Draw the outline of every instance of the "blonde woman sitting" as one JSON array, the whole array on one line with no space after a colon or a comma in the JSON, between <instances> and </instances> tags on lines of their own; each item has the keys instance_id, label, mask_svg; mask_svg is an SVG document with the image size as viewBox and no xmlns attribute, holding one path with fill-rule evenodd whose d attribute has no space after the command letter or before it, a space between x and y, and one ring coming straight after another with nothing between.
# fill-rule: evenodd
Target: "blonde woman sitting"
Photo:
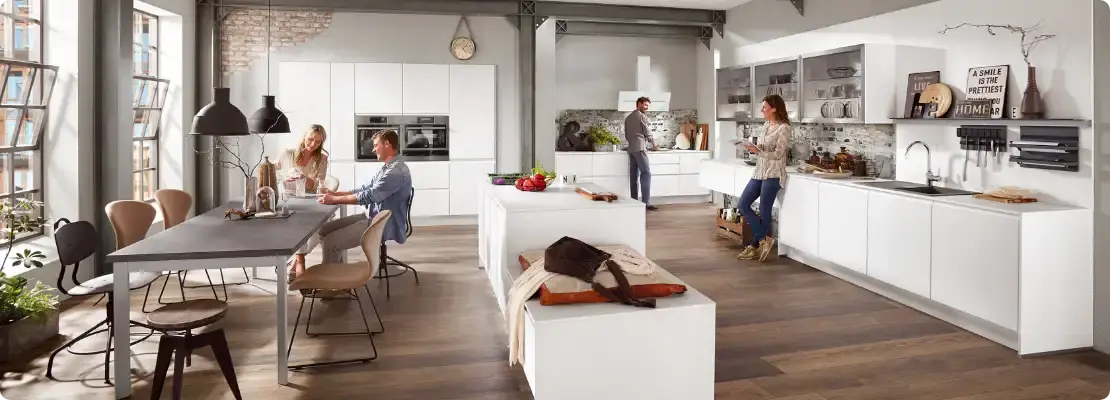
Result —
<instances>
[{"instance_id":1,"label":"blonde woman sitting","mask_svg":"<svg viewBox=\"0 0 1110 400\"><path fill-rule=\"evenodd\" d=\"M327 138L325 129L320 125L315 124L310 126L297 146L283 151L277 167L282 170L295 170L294 178L298 175L305 179L305 191L309 193L328 191L324 184L328 171L328 155L322 148ZM289 275L290 283L295 276L303 273L305 266L305 255L313 249L319 242L318 235L313 234L308 241L296 254Z\"/></svg>"}]
</instances>

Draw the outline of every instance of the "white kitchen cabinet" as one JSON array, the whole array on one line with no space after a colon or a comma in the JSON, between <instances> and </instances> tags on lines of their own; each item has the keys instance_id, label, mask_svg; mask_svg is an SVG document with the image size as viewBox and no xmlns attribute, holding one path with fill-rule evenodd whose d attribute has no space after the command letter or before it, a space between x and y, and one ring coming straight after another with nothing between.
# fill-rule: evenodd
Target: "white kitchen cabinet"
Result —
<instances>
[{"instance_id":1,"label":"white kitchen cabinet","mask_svg":"<svg viewBox=\"0 0 1110 400\"><path fill-rule=\"evenodd\" d=\"M318 124L330 131L331 111L329 107L331 86L331 68L329 63L305 62L283 62L279 65L278 80L277 105L290 121L291 134L280 135L277 146L282 149L296 145L305 130L313 124ZM242 107L248 113L262 105L261 104ZM268 154L277 154L275 151Z\"/></svg>"},{"instance_id":2,"label":"white kitchen cabinet","mask_svg":"<svg viewBox=\"0 0 1110 400\"><path fill-rule=\"evenodd\" d=\"M734 181L733 185L737 198L741 195L746 188L751 178L755 168L749 167L738 167L733 169L736 171L733 175Z\"/></svg>"},{"instance_id":3,"label":"white kitchen cabinet","mask_svg":"<svg viewBox=\"0 0 1110 400\"><path fill-rule=\"evenodd\" d=\"M592 176L623 176L625 177L629 175L629 158L627 153L595 153L591 156L592 160ZM653 168L652 172L655 172Z\"/></svg>"},{"instance_id":4,"label":"white kitchen cabinet","mask_svg":"<svg viewBox=\"0 0 1110 400\"><path fill-rule=\"evenodd\" d=\"M496 155L497 114L496 91L496 67L492 65L450 65L449 113L450 119L449 152L451 160L495 159Z\"/></svg>"},{"instance_id":5,"label":"white kitchen cabinet","mask_svg":"<svg viewBox=\"0 0 1110 400\"><path fill-rule=\"evenodd\" d=\"M354 118L355 112L355 64L347 63L333 63L330 65L331 71L330 109L331 117L331 124L327 132L326 148L329 153L329 161L341 161L354 160L355 126ZM307 127L293 127L293 132L298 132L298 129L307 129Z\"/></svg>"},{"instance_id":6,"label":"white kitchen cabinet","mask_svg":"<svg viewBox=\"0 0 1110 400\"><path fill-rule=\"evenodd\" d=\"M593 167L593 154L586 151L581 154L565 153L556 153L556 172L560 179L564 176L575 175L581 182L581 178L594 176ZM544 168L550 169L548 166Z\"/></svg>"},{"instance_id":7,"label":"white kitchen cabinet","mask_svg":"<svg viewBox=\"0 0 1110 400\"><path fill-rule=\"evenodd\" d=\"M670 164L680 164L680 156L681 155L667 152L648 152L648 157L649 165L653 167L657 165Z\"/></svg>"},{"instance_id":8,"label":"white kitchen cabinet","mask_svg":"<svg viewBox=\"0 0 1110 400\"><path fill-rule=\"evenodd\" d=\"M650 195L652 198L672 196L680 195L680 175L653 175L651 181L651 188Z\"/></svg>"},{"instance_id":9,"label":"white kitchen cabinet","mask_svg":"<svg viewBox=\"0 0 1110 400\"><path fill-rule=\"evenodd\" d=\"M932 201L901 195L872 191L868 195L866 220L867 224L867 275L879 280L926 298L930 297L931 278L932 216Z\"/></svg>"},{"instance_id":10,"label":"white kitchen cabinet","mask_svg":"<svg viewBox=\"0 0 1110 400\"><path fill-rule=\"evenodd\" d=\"M489 184L488 175L495 172L495 161L451 161L450 166L450 215L476 215L480 204L481 188Z\"/></svg>"},{"instance_id":11,"label":"white kitchen cabinet","mask_svg":"<svg viewBox=\"0 0 1110 400\"><path fill-rule=\"evenodd\" d=\"M426 189L450 189L450 171L449 162L441 161L424 161L422 162L410 162L406 163L409 169L412 178L413 188L417 190Z\"/></svg>"},{"instance_id":12,"label":"white kitchen cabinet","mask_svg":"<svg viewBox=\"0 0 1110 400\"><path fill-rule=\"evenodd\" d=\"M934 202L932 209L931 299L1011 330L1016 330L1018 326L1019 245L1020 221L1017 216Z\"/></svg>"},{"instance_id":13,"label":"white kitchen cabinet","mask_svg":"<svg viewBox=\"0 0 1110 400\"><path fill-rule=\"evenodd\" d=\"M688 196L703 195L709 195L709 190L701 186L699 182L700 178L698 174L684 174L679 176L679 189L680 195Z\"/></svg>"},{"instance_id":14,"label":"white kitchen cabinet","mask_svg":"<svg viewBox=\"0 0 1110 400\"><path fill-rule=\"evenodd\" d=\"M820 189L818 182L808 179L790 179L784 191L778 219L777 232L778 240L788 246L812 255L817 255L819 251L819 241L818 230L815 225L818 220ZM737 191L737 195L741 192Z\"/></svg>"},{"instance_id":15,"label":"white kitchen cabinet","mask_svg":"<svg viewBox=\"0 0 1110 400\"><path fill-rule=\"evenodd\" d=\"M708 152L698 152L700 153L680 154L679 161L680 168L679 171L680 174L699 174L701 162L710 158Z\"/></svg>"},{"instance_id":16,"label":"white kitchen cabinet","mask_svg":"<svg viewBox=\"0 0 1110 400\"><path fill-rule=\"evenodd\" d=\"M354 65L355 80L354 84L355 90L354 108L356 114L373 115L397 115L403 112L403 69L402 64L394 63L359 63ZM310 86L305 83L313 81L300 81L299 85Z\"/></svg>"},{"instance_id":17,"label":"white kitchen cabinet","mask_svg":"<svg viewBox=\"0 0 1110 400\"><path fill-rule=\"evenodd\" d=\"M719 162L703 164L698 175L698 181L700 186L706 189L723 193L728 194L738 193L739 188L735 186L736 181L735 178L736 174L739 169Z\"/></svg>"},{"instance_id":18,"label":"white kitchen cabinet","mask_svg":"<svg viewBox=\"0 0 1110 400\"><path fill-rule=\"evenodd\" d=\"M450 194L450 189L415 189L412 205L411 216L416 217L432 217L449 215Z\"/></svg>"},{"instance_id":19,"label":"white kitchen cabinet","mask_svg":"<svg viewBox=\"0 0 1110 400\"><path fill-rule=\"evenodd\" d=\"M862 273L867 272L867 252L868 224L861 218L868 214L868 190L832 183L819 183L818 221L816 225L818 237L818 255L826 260ZM792 185L798 183L796 180L789 183Z\"/></svg>"},{"instance_id":20,"label":"white kitchen cabinet","mask_svg":"<svg viewBox=\"0 0 1110 400\"><path fill-rule=\"evenodd\" d=\"M451 74L449 65L433 64L402 64L402 113L409 115L450 115L450 99Z\"/></svg>"}]
</instances>

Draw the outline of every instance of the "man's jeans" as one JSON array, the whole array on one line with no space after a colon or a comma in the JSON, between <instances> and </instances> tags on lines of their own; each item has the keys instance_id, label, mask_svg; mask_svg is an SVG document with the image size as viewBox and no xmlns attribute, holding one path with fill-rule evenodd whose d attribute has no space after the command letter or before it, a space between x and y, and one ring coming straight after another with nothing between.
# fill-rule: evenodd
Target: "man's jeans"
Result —
<instances>
[{"instance_id":1,"label":"man's jeans","mask_svg":"<svg viewBox=\"0 0 1110 400\"><path fill-rule=\"evenodd\" d=\"M650 196L651 174L647 157L646 151L638 151L634 152L629 152L629 172L630 194L633 199L642 199L643 203L650 205ZM639 193L642 189L642 195Z\"/></svg>"}]
</instances>

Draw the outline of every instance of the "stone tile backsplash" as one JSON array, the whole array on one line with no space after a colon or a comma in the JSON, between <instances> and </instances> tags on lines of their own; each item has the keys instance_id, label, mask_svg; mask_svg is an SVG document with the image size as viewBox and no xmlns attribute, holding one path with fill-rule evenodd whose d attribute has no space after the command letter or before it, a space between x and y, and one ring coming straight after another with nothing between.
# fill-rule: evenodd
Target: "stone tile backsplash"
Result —
<instances>
[{"instance_id":1,"label":"stone tile backsplash","mask_svg":"<svg viewBox=\"0 0 1110 400\"><path fill-rule=\"evenodd\" d=\"M587 110L569 109L564 111L556 120L556 135L562 135L562 126L571 121L577 121L580 127L579 134L585 134L592 126L599 125L607 127L609 131L623 139L624 120L630 112L611 110ZM649 126L656 144L662 148L673 148L681 124L697 124L697 110L671 110L669 111L648 112Z\"/></svg>"},{"instance_id":2,"label":"stone tile backsplash","mask_svg":"<svg viewBox=\"0 0 1110 400\"><path fill-rule=\"evenodd\" d=\"M793 123L792 147L790 156L794 163L801 162L808 158L813 150L817 150L820 155L824 150L836 155L842 146L850 153L868 161L868 175L886 178L894 178L895 160L894 150L895 138L893 125L837 124ZM760 123L741 124L736 132L746 138L762 136L764 125ZM742 159L744 150L738 147L736 156Z\"/></svg>"}]
</instances>

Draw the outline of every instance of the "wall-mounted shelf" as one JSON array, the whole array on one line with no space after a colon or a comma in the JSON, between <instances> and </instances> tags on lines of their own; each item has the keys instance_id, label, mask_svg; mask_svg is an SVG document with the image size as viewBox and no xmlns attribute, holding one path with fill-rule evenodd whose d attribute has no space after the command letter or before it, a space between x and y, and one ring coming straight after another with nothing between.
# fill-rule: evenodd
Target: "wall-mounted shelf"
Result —
<instances>
[{"instance_id":1,"label":"wall-mounted shelf","mask_svg":"<svg viewBox=\"0 0 1110 400\"><path fill-rule=\"evenodd\" d=\"M937 125L965 126L968 125L995 125L1008 126L1031 127L1043 126L1044 127L1075 127L1080 128L1089 127L1093 126L1090 120L1072 119L974 119L940 118L891 118L894 124L914 124Z\"/></svg>"}]
</instances>

